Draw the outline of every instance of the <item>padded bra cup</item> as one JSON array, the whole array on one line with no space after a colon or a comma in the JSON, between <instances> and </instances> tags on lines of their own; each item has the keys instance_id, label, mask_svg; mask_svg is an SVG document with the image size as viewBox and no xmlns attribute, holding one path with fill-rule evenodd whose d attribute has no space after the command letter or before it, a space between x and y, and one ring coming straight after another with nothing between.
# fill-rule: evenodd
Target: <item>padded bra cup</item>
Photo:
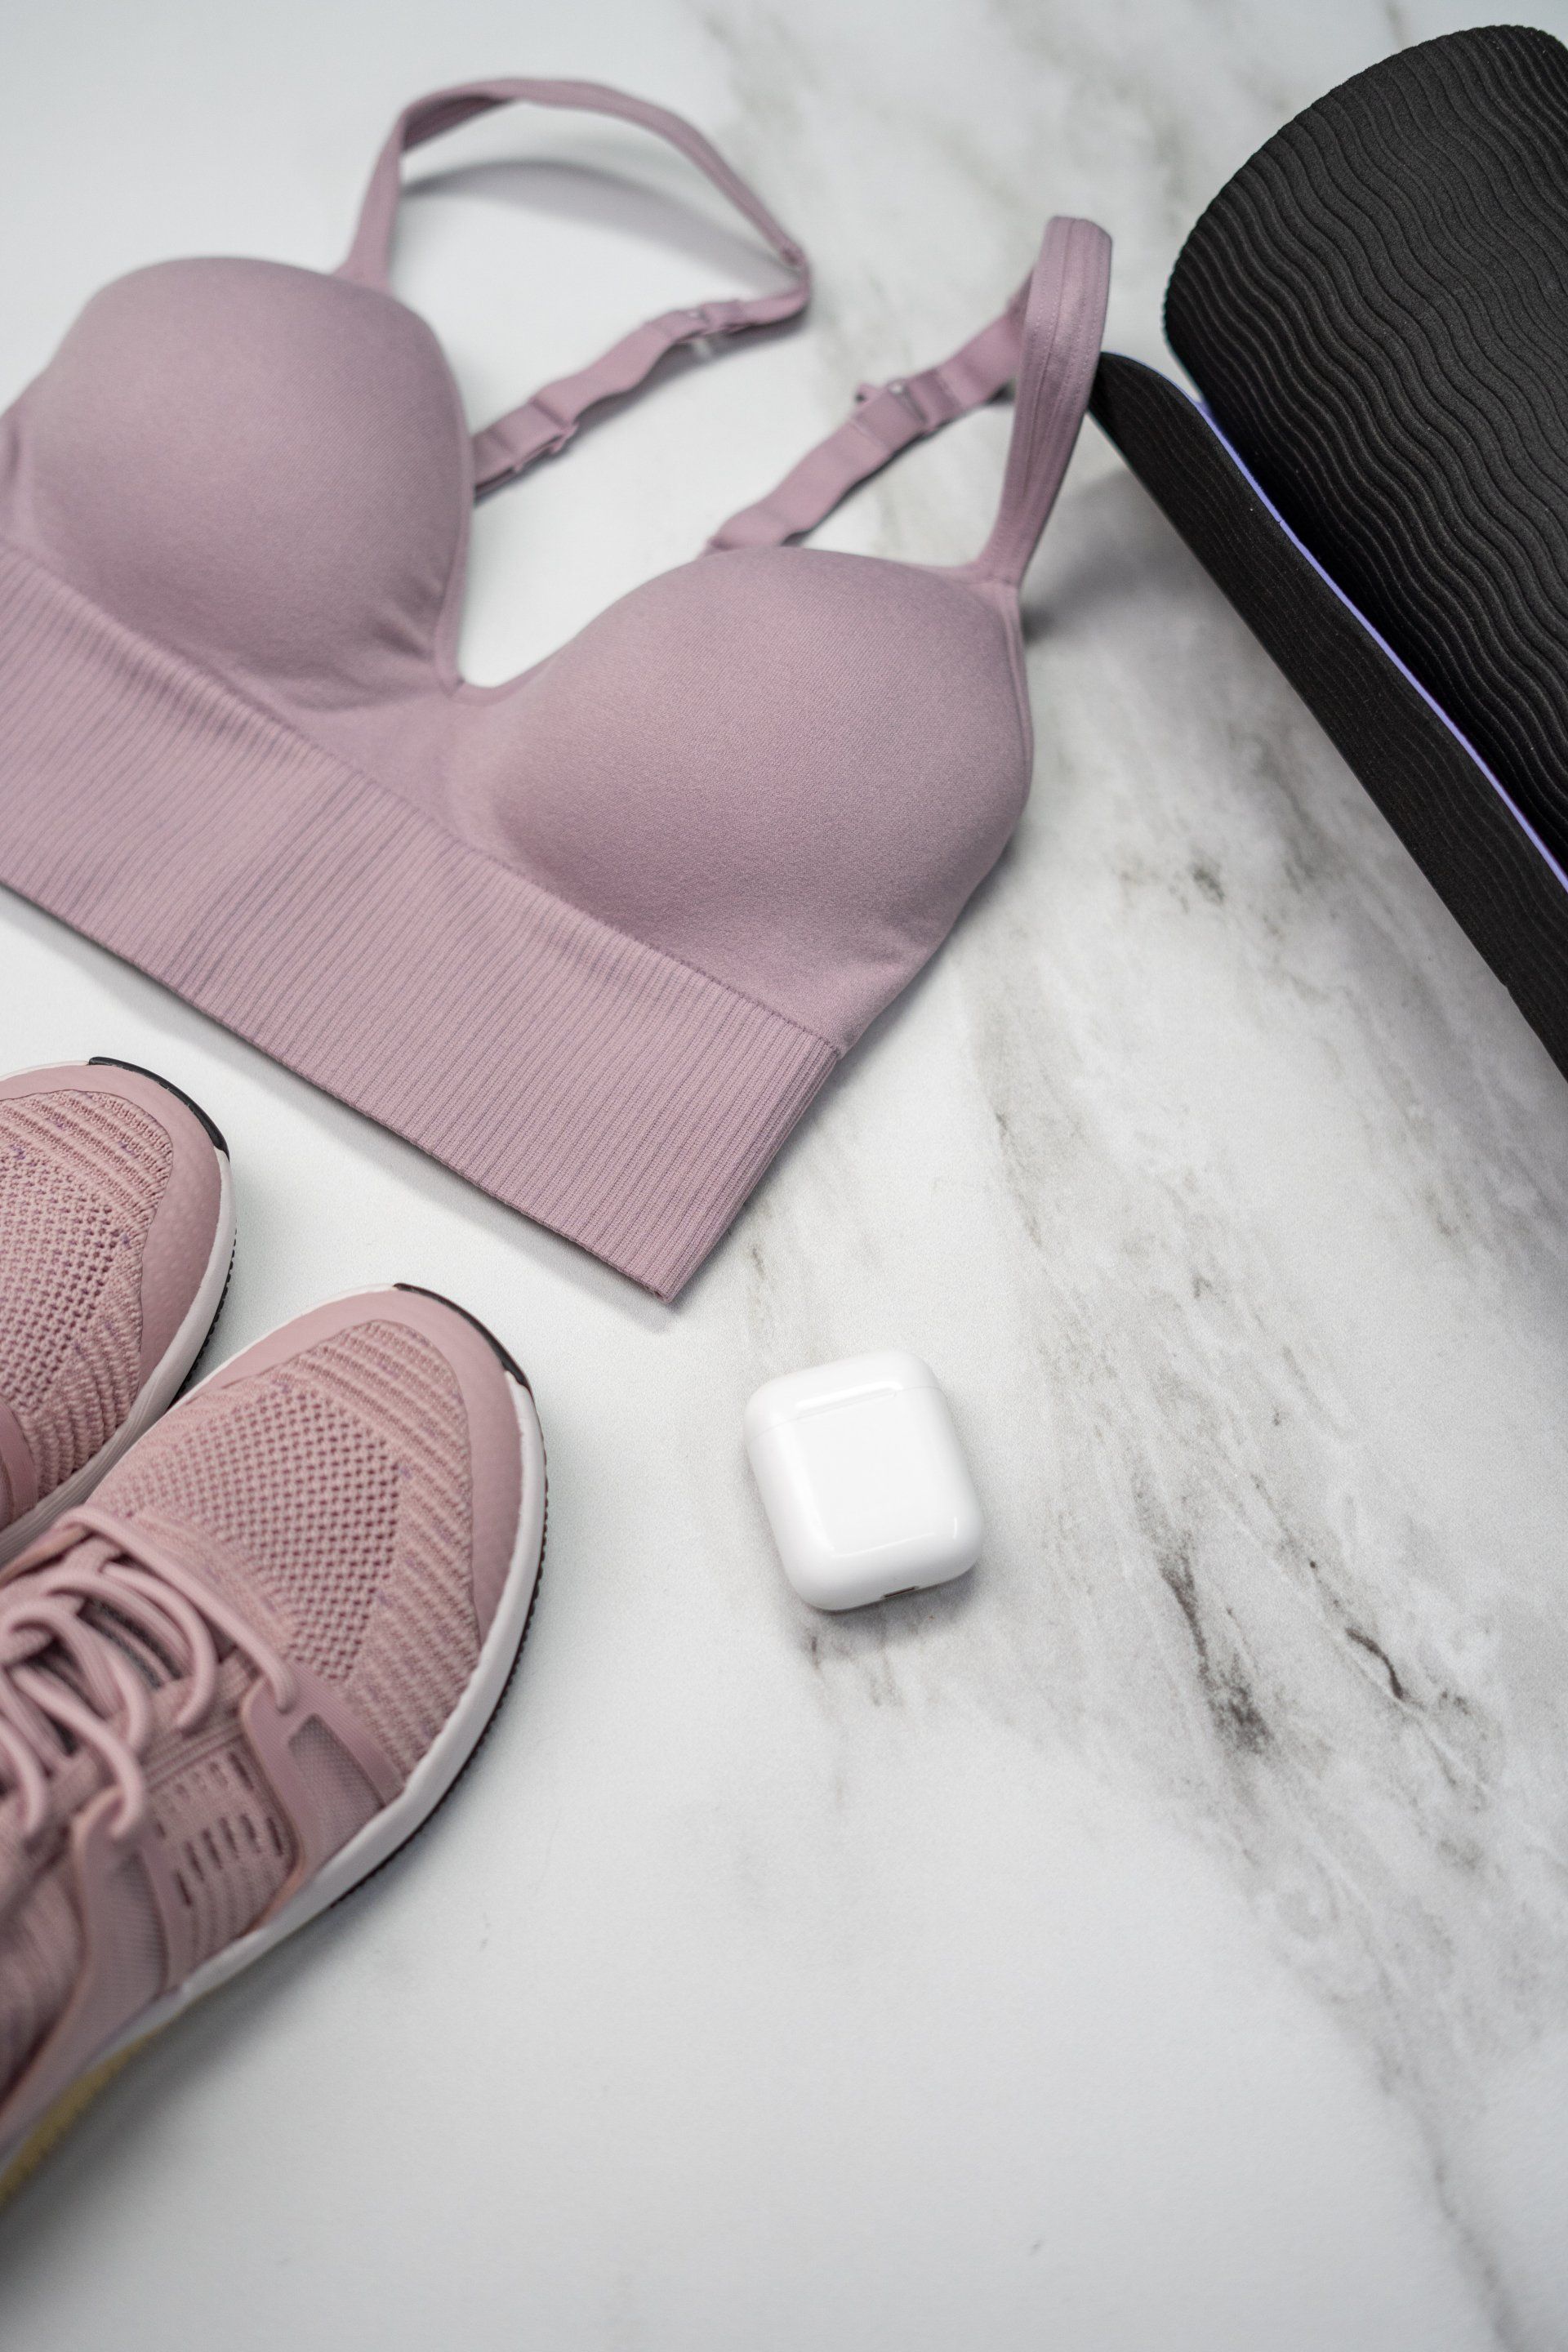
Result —
<instances>
[{"instance_id":1,"label":"padded bra cup","mask_svg":"<svg viewBox=\"0 0 1568 2352\"><path fill-rule=\"evenodd\" d=\"M221 655L259 681L379 694L394 684L399 663L430 663L447 584L462 545L468 489L468 438L450 373L435 337L416 315L388 297L322 274L259 260L177 260L137 271L91 299L26 399L31 497L37 536L66 575L125 624L205 661Z\"/></svg>"},{"instance_id":2,"label":"padded bra cup","mask_svg":"<svg viewBox=\"0 0 1568 2352\"><path fill-rule=\"evenodd\" d=\"M396 715L374 763L380 778L572 902L739 987L812 996L812 1024L833 1037L863 1026L868 997L915 937L934 948L1013 830L1027 787L1031 741L1005 603L984 583L900 563L789 547L703 556L625 596L553 655L501 689L468 690L452 667L471 494L468 432L445 355L426 326L390 294L258 259L158 264L95 295L27 397L28 496L39 548L99 605L286 712L303 698L319 736L353 752L367 704Z\"/></svg>"}]
</instances>

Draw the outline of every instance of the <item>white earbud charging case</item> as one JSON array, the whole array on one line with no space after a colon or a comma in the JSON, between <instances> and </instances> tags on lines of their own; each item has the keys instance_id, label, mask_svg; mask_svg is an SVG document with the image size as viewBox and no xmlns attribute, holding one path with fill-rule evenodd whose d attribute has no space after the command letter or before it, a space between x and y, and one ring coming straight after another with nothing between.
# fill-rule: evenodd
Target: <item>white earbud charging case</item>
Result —
<instances>
[{"instance_id":1,"label":"white earbud charging case","mask_svg":"<svg viewBox=\"0 0 1568 2352\"><path fill-rule=\"evenodd\" d=\"M984 1532L980 1506L947 1402L929 1366L908 1351L888 1349L783 1376L762 1385L745 1406L744 1431L748 1454L787 1578L803 1599L827 1612L856 1608L903 1591L933 1587L966 1573L978 1558Z\"/></svg>"}]
</instances>

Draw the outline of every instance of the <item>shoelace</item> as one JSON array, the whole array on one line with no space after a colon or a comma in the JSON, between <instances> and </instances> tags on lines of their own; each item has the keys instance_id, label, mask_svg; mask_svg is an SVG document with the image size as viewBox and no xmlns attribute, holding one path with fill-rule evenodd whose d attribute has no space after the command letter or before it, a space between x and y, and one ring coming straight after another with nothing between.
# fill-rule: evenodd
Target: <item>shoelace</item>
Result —
<instances>
[{"instance_id":1,"label":"shoelace","mask_svg":"<svg viewBox=\"0 0 1568 2352\"><path fill-rule=\"evenodd\" d=\"M147 1790L141 1759L155 1727L147 1681L111 1637L84 1613L97 1603L142 1633L191 1683L174 1721L177 1730L195 1730L207 1716L217 1695L220 1638L248 1657L267 1682L281 1713L292 1709L298 1690L289 1666L240 1616L133 1524L87 1505L75 1510L26 1553L27 1570L11 1585L0 1585L0 1787L8 1782L20 1797L22 1835L30 1840L51 1817L50 1781L76 1743L95 1752L121 1798L110 1832L121 1841L134 1835L146 1819Z\"/></svg>"}]
</instances>

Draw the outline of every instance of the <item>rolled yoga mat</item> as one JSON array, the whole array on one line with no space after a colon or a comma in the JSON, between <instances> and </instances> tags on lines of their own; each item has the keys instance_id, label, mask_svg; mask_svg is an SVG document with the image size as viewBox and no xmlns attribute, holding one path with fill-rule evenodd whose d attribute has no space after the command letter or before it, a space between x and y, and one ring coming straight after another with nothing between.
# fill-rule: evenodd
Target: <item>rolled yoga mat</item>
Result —
<instances>
[{"instance_id":1,"label":"rolled yoga mat","mask_svg":"<svg viewBox=\"0 0 1568 2352\"><path fill-rule=\"evenodd\" d=\"M1568 48L1537 30L1495 27L1456 34L1404 51L1345 83L1286 126L1220 192L1192 232L1173 271L1164 310L1169 342L1203 395L1201 405L1159 372L1107 353L1092 412L1311 709L1568 1075Z\"/></svg>"}]
</instances>

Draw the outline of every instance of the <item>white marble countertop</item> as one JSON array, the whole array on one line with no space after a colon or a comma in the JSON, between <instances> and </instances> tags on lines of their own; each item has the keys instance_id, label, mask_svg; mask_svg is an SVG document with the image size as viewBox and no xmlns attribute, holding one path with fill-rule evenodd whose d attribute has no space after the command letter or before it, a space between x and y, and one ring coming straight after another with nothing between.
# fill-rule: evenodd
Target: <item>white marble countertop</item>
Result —
<instances>
[{"instance_id":1,"label":"white marble countertop","mask_svg":"<svg viewBox=\"0 0 1568 2352\"><path fill-rule=\"evenodd\" d=\"M242 1231L227 1347L329 1294L394 1276L472 1302L531 1367L552 1453L551 1558L522 1674L462 1795L398 1866L143 2055L0 2221L0 2340L9 2351L447 2352L1545 2352L1568 2344L1568 1945L1563 1527L1568 1516L1568 1087L1291 693L1092 427L1027 593L1039 764L1019 839L935 966L841 1073L689 1297L667 1310L305 1087L24 904L0 898L0 1066L107 1050L165 1069L211 1107L236 1149ZM195 248L334 262L373 148L407 95L475 73L584 73L686 110L748 170L820 266L806 331L683 375L482 512L467 646L471 675L504 675L700 541L839 417L853 383L939 356L1005 299L1051 210L1087 210L1117 237L1112 343L1155 358L1163 279L1201 204L1287 114L1392 46L1486 16L1437 0L590 0L563 12L484 0L273 0L267 9L62 0L11 17L0 96L0 393L22 384L95 284L136 263ZM477 413L500 407L651 309L724 289L746 262L675 160L606 125L511 115L461 134L405 213L401 284L449 337ZM925 1353L950 1390L991 1516L985 1559L966 1585L838 1621L797 1606L779 1579L738 1444L743 1397L775 1370L895 1342ZM945 559L978 545L996 499L1005 417L992 415L914 454L834 522L826 543Z\"/></svg>"}]
</instances>

